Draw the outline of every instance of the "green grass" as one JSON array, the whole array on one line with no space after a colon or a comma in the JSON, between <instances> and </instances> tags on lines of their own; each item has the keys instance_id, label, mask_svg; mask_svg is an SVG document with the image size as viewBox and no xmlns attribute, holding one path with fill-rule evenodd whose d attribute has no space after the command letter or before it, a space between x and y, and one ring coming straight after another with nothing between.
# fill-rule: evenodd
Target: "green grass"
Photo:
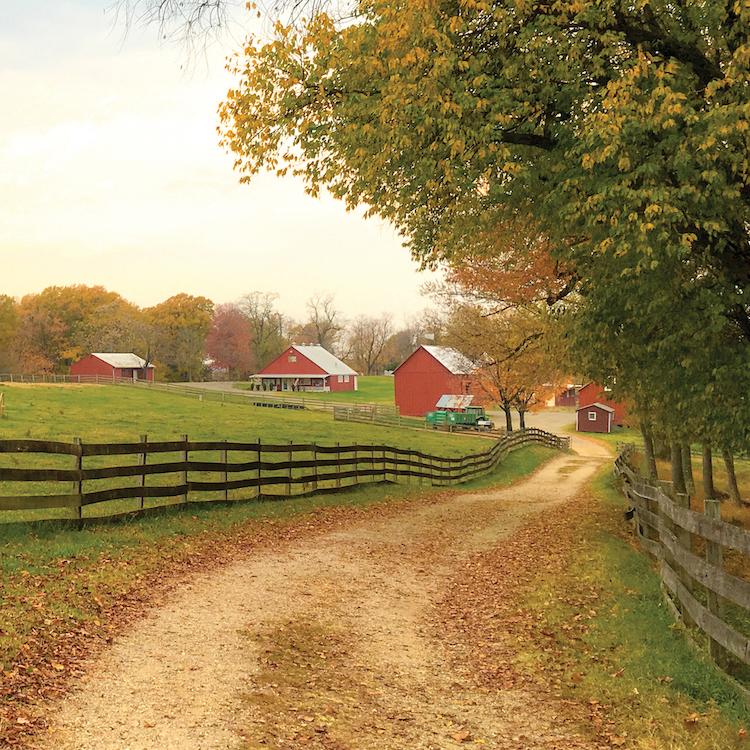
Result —
<instances>
[{"instance_id":1,"label":"green grass","mask_svg":"<svg viewBox=\"0 0 750 750\"><path fill-rule=\"evenodd\" d=\"M265 443L314 442L323 445L381 444L422 451L439 456L459 456L488 449L489 442L470 437L427 431L417 431L355 423L335 422L330 414L313 411L294 411L258 408L242 404L228 404L188 398L182 395L117 386L5 386L6 416L0 422L0 438L27 438L69 441L78 436L85 442L136 441L145 433L151 441L179 439L185 433L193 440L206 439L252 442L259 438ZM14 467L73 468L74 459L67 456L49 456L0 454L0 465ZM0 491L1 495L63 494L71 491L70 483L6 483ZM47 511L17 511L0 513L0 522L70 516L70 510L62 509ZM96 516L132 510L139 506L139 500L122 500L84 508L84 515ZM85 459L85 467L134 464L139 457L130 456ZM122 486L136 486L137 478L87 482L86 491ZM149 483L166 485L180 483L175 475L149 476ZM191 453L192 459L214 461L219 459L218 452ZM162 454L149 460L156 462L179 460L177 455ZM256 454L232 454L231 460L249 460ZM205 493L191 493L191 500L213 499ZM230 493L230 499L246 498L248 490ZM147 500L146 505L164 504L164 500ZM190 476L216 480L216 476L207 474ZM307 454L295 453L295 459L310 458ZM275 454L277 460L283 460L283 454Z\"/></svg>"},{"instance_id":2,"label":"green grass","mask_svg":"<svg viewBox=\"0 0 750 750\"><path fill-rule=\"evenodd\" d=\"M592 484L600 507L580 528L581 544L571 564L559 577L543 581L531 594L527 603L538 617L544 633L555 633L553 640L544 642L547 649L525 653L527 668L557 670L565 697L593 705L606 706L606 718L613 722L612 733L627 747L646 749L701 750L742 747L741 730L750 726L750 711L742 695L705 659L696 653L670 615L661 595L659 578L646 555L634 548L623 530L622 511L625 504L607 468Z\"/></svg>"},{"instance_id":3,"label":"green grass","mask_svg":"<svg viewBox=\"0 0 750 750\"><path fill-rule=\"evenodd\" d=\"M358 390L351 392L275 392L274 395L308 399L315 399L338 402L394 404L394 378L390 376L358 376ZM249 390L250 386L245 382L235 384L240 388Z\"/></svg>"}]
</instances>

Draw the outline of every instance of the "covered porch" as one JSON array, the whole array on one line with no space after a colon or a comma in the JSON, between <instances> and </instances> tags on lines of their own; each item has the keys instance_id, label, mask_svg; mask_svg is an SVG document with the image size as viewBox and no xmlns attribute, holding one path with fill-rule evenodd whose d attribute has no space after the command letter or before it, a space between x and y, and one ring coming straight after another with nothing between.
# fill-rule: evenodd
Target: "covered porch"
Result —
<instances>
[{"instance_id":1,"label":"covered porch","mask_svg":"<svg viewBox=\"0 0 750 750\"><path fill-rule=\"evenodd\" d=\"M328 376L310 377L303 377L296 375L258 375L251 376L250 381L251 390L274 392L327 392L331 390L328 383Z\"/></svg>"}]
</instances>

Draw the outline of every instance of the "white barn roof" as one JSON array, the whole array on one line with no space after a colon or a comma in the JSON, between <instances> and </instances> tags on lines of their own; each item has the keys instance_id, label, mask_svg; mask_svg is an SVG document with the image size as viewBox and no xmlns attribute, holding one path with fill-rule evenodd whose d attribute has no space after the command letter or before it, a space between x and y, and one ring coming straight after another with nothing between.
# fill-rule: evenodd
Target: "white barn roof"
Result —
<instances>
[{"instance_id":1,"label":"white barn roof","mask_svg":"<svg viewBox=\"0 0 750 750\"><path fill-rule=\"evenodd\" d=\"M436 408L455 409L464 409L471 405L475 395L461 395L445 394L440 397L436 405Z\"/></svg>"},{"instance_id":2,"label":"white barn roof","mask_svg":"<svg viewBox=\"0 0 750 750\"><path fill-rule=\"evenodd\" d=\"M356 371L347 365L320 345L293 345L292 348L311 361L330 375L357 375Z\"/></svg>"},{"instance_id":3,"label":"white barn roof","mask_svg":"<svg viewBox=\"0 0 750 750\"><path fill-rule=\"evenodd\" d=\"M615 409L607 405L603 404L599 402L595 402L588 405L578 407L576 411L581 411L587 409L594 408L598 408L611 413L615 413Z\"/></svg>"},{"instance_id":4,"label":"white barn roof","mask_svg":"<svg viewBox=\"0 0 750 750\"><path fill-rule=\"evenodd\" d=\"M146 360L145 360L133 353L92 353L92 356L96 357L106 363L115 368L135 368L142 369L147 366ZM154 364L148 364L149 368L153 368Z\"/></svg>"},{"instance_id":5,"label":"white barn roof","mask_svg":"<svg viewBox=\"0 0 750 750\"><path fill-rule=\"evenodd\" d=\"M452 348L428 345L423 345L423 348L429 353L453 374L460 375L466 375L471 373L476 369L474 363L458 351Z\"/></svg>"}]
</instances>

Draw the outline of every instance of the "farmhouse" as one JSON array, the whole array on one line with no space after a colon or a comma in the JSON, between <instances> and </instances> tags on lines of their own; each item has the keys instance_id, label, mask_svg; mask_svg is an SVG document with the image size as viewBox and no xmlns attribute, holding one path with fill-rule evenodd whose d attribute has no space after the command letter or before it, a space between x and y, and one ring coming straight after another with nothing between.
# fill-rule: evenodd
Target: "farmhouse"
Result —
<instances>
[{"instance_id":1,"label":"farmhouse","mask_svg":"<svg viewBox=\"0 0 750 750\"><path fill-rule=\"evenodd\" d=\"M320 345L293 345L251 378L251 382L260 390L273 391L317 391L321 392L336 391L356 391L358 387L356 371L351 368Z\"/></svg>"},{"instance_id":2,"label":"farmhouse","mask_svg":"<svg viewBox=\"0 0 750 750\"><path fill-rule=\"evenodd\" d=\"M475 393L475 379L472 374L475 368L471 361L455 349L444 347L424 345L418 348L394 370L395 402L402 415L411 416L422 416L435 409L440 398L445 394L464 395Z\"/></svg>"},{"instance_id":3,"label":"farmhouse","mask_svg":"<svg viewBox=\"0 0 750 750\"><path fill-rule=\"evenodd\" d=\"M622 426L626 424L628 418L626 404L612 399L610 389L593 382L589 382L578 390L578 407L585 407L596 403L605 405L609 407L613 410L613 425Z\"/></svg>"},{"instance_id":4,"label":"farmhouse","mask_svg":"<svg viewBox=\"0 0 750 750\"><path fill-rule=\"evenodd\" d=\"M613 431L615 410L611 407L605 404L595 402L586 406L580 406L576 411L576 429L580 432L609 433Z\"/></svg>"},{"instance_id":5,"label":"farmhouse","mask_svg":"<svg viewBox=\"0 0 750 750\"><path fill-rule=\"evenodd\" d=\"M93 353L72 364L70 370L71 376L89 377L96 376L117 379L124 378L136 380L154 381L154 365L133 353Z\"/></svg>"}]
</instances>

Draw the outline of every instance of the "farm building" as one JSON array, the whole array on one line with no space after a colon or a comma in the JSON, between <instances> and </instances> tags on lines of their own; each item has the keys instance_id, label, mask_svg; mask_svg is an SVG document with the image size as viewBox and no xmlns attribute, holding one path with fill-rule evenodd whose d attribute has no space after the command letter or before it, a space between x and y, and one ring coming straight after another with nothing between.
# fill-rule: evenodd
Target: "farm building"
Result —
<instances>
[{"instance_id":1,"label":"farm building","mask_svg":"<svg viewBox=\"0 0 750 750\"><path fill-rule=\"evenodd\" d=\"M594 382L590 382L580 388L578 392L578 407L585 407L596 403L605 405L609 407L613 410L613 424L619 426L626 425L628 417L626 405L624 403L611 399L611 390Z\"/></svg>"},{"instance_id":2,"label":"farm building","mask_svg":"<svg viewBox=\"0 0 750 750\"><path fill-rule=\"evenodd\" d=\"M615 410L611 407L605 404L595 402L586 406L580 406L576 411L576 430L580 432L611 433L614 426L614 420Z\"/></svg>"},{"instance_id":3,"label":"farm building","mask_svg":"<svg viewBox=\"0 0 750 750\"><path fill-rule=\"evenodd\" d=\"M577 404L578 392L581 386L573 385L568 385L565 389L557 393L554 398L554 405L558 407L565 407L576 406Z\"/></svg>"},{"instance_id":4,"label":"farm building","mask_svg":"<svg viewBox=\"0 0 750 750\"><path fill-rule=\"evenodd\" d=\"M435 409L440 398L445 394L465 395L476 394L476 382L472 374L475 368L471 361L455 349L444 347L422 345L394 370L395 403L403 416L422 416Z\"/></svg>"},{"instance_id":5,"label":"farm building","mask_svg":"<svg viewBox=\"0 0 750 750\"><path fill-rule=\"evenodd\" d=\"M78 376L85 377L97 376L115 379L124 378L149 381L154 381L154 365L133 353L93 353L72 364L69 373L74 377Z\"/></svg>"},{"instance_id":6,"label":"farm building","mask_svg":"<svg viewBox=\"0 0 750 750\"><path fill-rule=\"evenodd\" d=\"M251 381L258 389L268 391L318 391L322 392L335 391L356 391L358 387L356 371L351 368L320 345L292 345L258 373L251 377Z\"/></svg>"}]
</instances>

